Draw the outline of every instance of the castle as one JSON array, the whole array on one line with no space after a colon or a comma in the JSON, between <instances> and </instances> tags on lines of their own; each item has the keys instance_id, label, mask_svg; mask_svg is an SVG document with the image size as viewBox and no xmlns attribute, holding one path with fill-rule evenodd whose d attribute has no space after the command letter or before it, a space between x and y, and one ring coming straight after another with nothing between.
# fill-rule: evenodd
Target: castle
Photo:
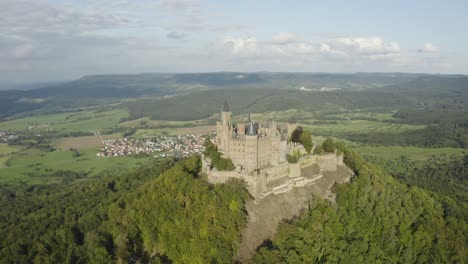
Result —
<instances>
[{"instance_id":1,"label":"castle","mask_svg":"<svg viewBox=\"0 0 468 264\"><path fill-rule=\"evenodd\" d=\"M279 164L286 161L285 156L288 152L287 139L298 125L289 124L287 127L287 134L281 133L274 121L259 123L250 120L250 114L247 122L239 122L235 127L231 121L231 114L227 102L225 102L221 114L221 122L217 122L217 141L218 151L222 153L223 157L231 159L235 166L241 170L252 171L278 165Z\"/></svg>"},{"instance_id":2,"label":"castle","mask_svg":"<svg viewBox=\"0 0 468 264\"><path fill-rule=\"evenodd\" d=\"M276 194L288 191L294 187L299 187L310 184L323 177L323 171L336 171L337 166L343 166L343 156L333 153L321 155L306 154L302 146L287 142L298 125L289 123L279 127L275 121L253 122L249 116L247 122L238 122L235 126L231 120L231 112L226 101L221 112L221 121L217 122L216 129L217 135L215 143L223 158L230 158L236 168L232 171L218 171L211 166L211 160L207 157L202 157L202 172L206 174L209 182L214 183L223 183L233 178L244 180L250 194L257 200L271 194ZM297 163L287 163L286 154L291 154L294 150L299 151L303 154Z\"/></svg>"}]
</instances>

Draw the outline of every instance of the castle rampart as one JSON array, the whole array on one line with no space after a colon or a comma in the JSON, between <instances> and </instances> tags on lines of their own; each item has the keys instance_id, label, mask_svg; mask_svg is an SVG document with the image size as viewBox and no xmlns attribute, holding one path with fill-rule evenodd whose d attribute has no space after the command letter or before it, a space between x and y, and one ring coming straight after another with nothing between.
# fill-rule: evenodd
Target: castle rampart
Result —
<instances>
[{"instance_id":1,"label":"castle rampart","mask_svg":"<svg viewBox=\"0 0 468 264\"><path fill-rule=\"evenodd\" d=\"M224 183L230 179L239 179L245 181L248 190L254 198L261 198L271 194L281 193L289 190L294 187L307 185L322 177L321 171L336 171L338 166L343 166L343 156L335 153L320 155L303 155L297 163L287 163L285 156L298 147L294 144L288 144L286 139L290 137L293 131L297 128L297 124L288 124L280 130L274 121L260 123L250 120L250 115L247 123L232 124L228 105L225 103L221 115L222 121L217 123L217 137L216 144L223 157L231 159L236 168L232 171L218 171L212 168L210 160L204 157L202 158L203 162L202 171L207 174L208 181L212 183ZM302 171L315 164L321 169L314 175L302 176ZM305 152L300 148L302 155ZM286 133L282 133L285 129Z\"/></svg>"}]
</instances>

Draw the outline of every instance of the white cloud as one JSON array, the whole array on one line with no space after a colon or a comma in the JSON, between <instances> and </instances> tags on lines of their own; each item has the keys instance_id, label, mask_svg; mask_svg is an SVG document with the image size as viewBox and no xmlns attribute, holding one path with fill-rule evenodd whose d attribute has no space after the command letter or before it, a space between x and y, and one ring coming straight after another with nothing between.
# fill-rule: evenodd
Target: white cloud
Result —
<instances>
[{"instance_id":1,"label":"white cloud","mask_svg":"<svg viewBox=\"0 0 468 264\"><path fill-rule=\"evenodd\" d=\"M277 34L273 37L273 42L279 44L285 44L293 42L297 40L297 37L293 34L291 33L281 32Z\"/></svg>"},{"instance_id":2,"label":"white cloud","mask_svg":"<svg viewBox=\"0 0 468 264\"><path fill-rule=\"evenodd\" d=\"M321 43L320 46L320 52L324 54L330 55L338 57L346 57L347 55L345 52L334 48L329 44L327 43Z\"/></svg>"},{"instance_id":3,"label":"white cloud","mask_svg":"<svg viewBox=\"0 0 468 264\"><path fill-rule=\"evenodd\" d=\"M228 52L232 58L268 60L275 60L279 62L284 61L283 59L292 59L295 57L303 59L303 55L308 55L316 51L311 43L305 42L293 41L290 35L274 36L272 41L260 41L253 37L226 37L221 42L221 47L223 48L223 52Z\"/></svg>"},{"instance_id":4,"label":"white cloud","mask_svg":"<svg viewBox=\"0 0 468 264\"><path fill-rule=\"evenodd\" d=\"M249 59L263 59L274 60L283 63L287 60L298 60L302 61L312 59L318 59L319 55L323 56L323 60L329 60L358 63L363 63L366 61L377 61L395 63L403 63L405 60L398 42L388 42L380 37L340 37L326 40L319 43L314 43L306 41L301 41L297 36L287 33L281 33L272 37L272 40L259 40L253 37L227 37L222 40L222 46L232 58Z\"/></svg>"},{"instance_id":5,"label":"white cloud","mask_svg":"<svg viewBox=\"0 0 468 264\"><path fill-rule=\"evenodd\" d=\"M245 58L250 57L254 57L258 56L259 51L257 48L257 42L256 38L251 37L243 38L225 37L222 41L221 46L222 44L222 48L226 49L231 55L238 57Z\"/></svg>"},{"instance_id":6,"label":"white cloud","mask_svg":"<svg viewBox=\"0 0 468 264\"><path fill-rule=\"evenodd\" d=\"M422 48L418 49L418 52L424 52L431 53L435 53L440 51L440 47L433 45L435 44L429 43L425 43Z\"/></svg>"},{"instance_id":7,"label":"white cloud","mask_svg":"<svg viewBox=\"0 0 468 264\"><path fill-rule=\"evenodd\" d=\"M322 42L321 45L320 50L323 54L338 57L346 57L356 59L356 58L374 60L398 58L401 54L401 50L399 44L395 42L387 42L380 37L339 37Z\"/></svg>"}]
</instances>

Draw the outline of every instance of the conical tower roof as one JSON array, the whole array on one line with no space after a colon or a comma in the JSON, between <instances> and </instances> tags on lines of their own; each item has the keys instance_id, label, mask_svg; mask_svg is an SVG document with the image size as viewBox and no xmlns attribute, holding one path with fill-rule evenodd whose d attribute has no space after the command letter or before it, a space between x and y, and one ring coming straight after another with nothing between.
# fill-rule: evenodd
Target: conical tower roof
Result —
<instances>
[{"instance_id":1,"label":"conical tower roof","mask_svg":"<svg viewBox=\"0 0 468 264\"><path fill-rule=\"evenodd\" d=\"M253 122L250 122L250 125L248 129L248 133L246 134L251 135L255 135L255 131L253 126Z\"/></svg>"},{"instance_id":2,"label":"conical tower roof","mask_svg":"<svg viewBox=\"0 0 468 264\"><path fill-rule=\"evenodd\" d=\"M229 112L230 111L229 106L226 100L225 99L222 111L225 112Z\"/></svg>"}]
</instances>

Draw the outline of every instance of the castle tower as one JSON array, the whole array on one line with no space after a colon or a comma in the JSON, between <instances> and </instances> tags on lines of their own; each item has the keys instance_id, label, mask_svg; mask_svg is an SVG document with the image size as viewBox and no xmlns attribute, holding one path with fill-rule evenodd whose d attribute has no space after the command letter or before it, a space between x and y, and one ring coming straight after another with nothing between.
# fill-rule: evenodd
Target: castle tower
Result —
<instances>
[{"instance_id":1,"label":"castle tower","mask_svg":"<svg viewBox=\"0 0 468 264\"><path fill-rule=\"evenodd\" d=\"M224 104L221 114L222 122L223 122L223 126L225 125L230 126L231 118L231 114L227 101L225 101Z\"/></svg>"},{"instance_id":2,"label":"castle tower","mask_svg":"<svg viewBox=\"0 0 468 264\"><path fill-rule=\"evenodd\" d=\"M225 101L221 112L221 123L217 123L217 133L218 149L221 153L226 154L224 157L229 158L229 145L230 139L232 135L231 114L227 101Z\"/></svg>"}]
</instances>

